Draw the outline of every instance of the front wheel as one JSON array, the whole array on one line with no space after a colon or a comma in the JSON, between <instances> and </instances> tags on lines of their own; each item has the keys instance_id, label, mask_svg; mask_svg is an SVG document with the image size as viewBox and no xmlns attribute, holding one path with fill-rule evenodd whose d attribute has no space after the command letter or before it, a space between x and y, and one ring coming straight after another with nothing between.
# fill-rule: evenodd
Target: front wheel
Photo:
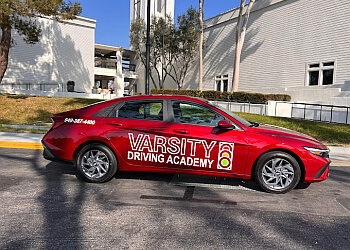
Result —
<instances>
[{"instance_id":1,"label":"front wheel","mask_svg":"<svg viewBox=\"0 0 350 250\"><path fill-rule=\"evenodd\" d=\"M261 156L258 161L256 171L255 173L258 184L266 191L273 193L285 193L291 190L297 186L300 180L301 174L300 166L299 165L295 158L288 154L283 152L270 152Z\"/></svg>"},{"instance_id":2,"label":"front wheel","mask_svg":"<svg viewBox=\"0 0 350 250\"><path fill-rule=\"evenodd\" d=\"M112 178L115 174L117 170L118 163L116 157L112 151L107 147L101 144L94 143L84 146L80 151L78 155L76 164L79 175L85 180L89 182L98 183L106 182Z\"/></svg>"}]
</instances>

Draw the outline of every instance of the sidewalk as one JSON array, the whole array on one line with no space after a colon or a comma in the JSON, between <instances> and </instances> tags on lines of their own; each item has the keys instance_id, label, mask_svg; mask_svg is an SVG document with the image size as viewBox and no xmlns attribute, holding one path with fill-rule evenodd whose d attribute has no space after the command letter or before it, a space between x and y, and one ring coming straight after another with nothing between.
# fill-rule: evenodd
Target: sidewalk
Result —
<instances>
[{"instance_id":1,"label":"sidewalk","mask_svg":"<svg viewBox=\"0 0 350 250\"><path fill-rule=\"evenodd\" d=\"M327 147L330 149L330 157L332 161L332 165L341 166L350 166L350 147L332 146Z\"/></svg>"},{"instance_id":2,"label":"sidewalk","mask_svg":"<svg viewBox=\"0 0 350 250\"><path fill-rule=\"evenodd\" d=\"M37 149L43 149L41 142L41 140L44 135L45 134L41 134L21 133L14 133L0 132L0 149L1 147L10 148L16 148Z\"/></svg>"},{"instance_id":3,"label":"sidewalk","mask_svg":"<svg viewBox=\"0 0 350 250\"><path fill-rule=\"evenodd\" d=\"M44 134L19 133L12 133L0 132L0 147L15 148L41 149L43 149L41 144L41 140ZM333 146L329 146L330 152L330 157L332 161L332 165L341 166L350 166L350 147Z\"/></svg>"}]
</instances>

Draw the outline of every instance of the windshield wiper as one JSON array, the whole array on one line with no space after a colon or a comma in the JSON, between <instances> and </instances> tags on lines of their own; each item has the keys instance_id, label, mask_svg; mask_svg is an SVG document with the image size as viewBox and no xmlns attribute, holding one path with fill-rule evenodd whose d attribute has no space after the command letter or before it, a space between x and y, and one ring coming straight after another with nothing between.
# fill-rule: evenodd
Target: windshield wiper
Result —
<instances>
[{"instance_id":1,"label":"windshield wiper","mask_svg":"<svg viewBox=\"0 0 350 250\"><path fill-rule=\"evenodd\" d=\"M259 123L250 121L248 121L252 124L248 127L259 127Z\"/></svg>"}]
</instances>

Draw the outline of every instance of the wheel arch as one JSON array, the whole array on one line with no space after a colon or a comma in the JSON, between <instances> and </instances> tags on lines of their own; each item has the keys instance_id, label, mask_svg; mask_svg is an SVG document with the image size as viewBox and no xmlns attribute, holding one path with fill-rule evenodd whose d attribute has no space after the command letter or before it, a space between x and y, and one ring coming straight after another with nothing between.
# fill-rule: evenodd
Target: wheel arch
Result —
<instances>
[{"instance_id":1,"label":"wheel arch","mask_svg":"<svg viewBox=\"0 0 350 250\"><path fill-rule=\"evenodd\" d=\"M256 176L255 177L255 172L257 165L258 160L264 155L267 153L274 152L281 152L286 153L290 155L295 158L298 163L300 167L301 173L300 179L300 183L303 183L305 179L305 166L303 162L299 156L297 154L290 150L281 148L275 148L266 151L256 158L251 169L251 178L255 180Z\"/></svg>"},{"instance_id":2,"label":"wheel arch","mask_svg":"<svg viewBox=\"0 0 350 250\"><path fill-rule=\"evenodd\" d=\"M76 161L79 153L81 149L87 145L92 144L94 143L103 145L107 147L112 151L116 158L118 166L119 164L118 156L115 151L110 145L105 142L98 140L89 140L80 144L75 150L73 154L73 159L72 157L73 163L76 167Z\"/></svg>"}]
</instances>

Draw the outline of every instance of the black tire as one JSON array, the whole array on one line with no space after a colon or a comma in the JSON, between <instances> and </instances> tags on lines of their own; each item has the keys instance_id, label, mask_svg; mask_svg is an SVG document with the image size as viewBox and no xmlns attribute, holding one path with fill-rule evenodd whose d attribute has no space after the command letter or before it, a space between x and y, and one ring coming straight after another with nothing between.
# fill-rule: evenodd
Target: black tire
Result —
<instances>
[{"instance_id":1,"label":"black tire","mask_svg":"<svg viewBox=\"0 0 350 250\"><path fill-rule=\"evenodd\" d=\"M101 183L109 181L116 174L118 167L118 162L116 157L112 151L107 147L101 144L93 143L85 146L79 151L78 156L76 161L76 165L78 172L79 176L83 178L85 181L95 183Z\"/></svg>"},{"instance_id":2,"label":"black tire","mask_svg":"<svg viewBox=\"0 0 350 250\"><path fill-rule=\"evenodd\" d=\"M301 172L300 167L296 159L290 155L284 152L277 151L275 152L270 152L262 155L258 160L255 175L256 180L262 189L268 192L273 193L280 194L285 193L295 188L298 184L300 180L301 176Z\"/></svg>"}]
</instances>

